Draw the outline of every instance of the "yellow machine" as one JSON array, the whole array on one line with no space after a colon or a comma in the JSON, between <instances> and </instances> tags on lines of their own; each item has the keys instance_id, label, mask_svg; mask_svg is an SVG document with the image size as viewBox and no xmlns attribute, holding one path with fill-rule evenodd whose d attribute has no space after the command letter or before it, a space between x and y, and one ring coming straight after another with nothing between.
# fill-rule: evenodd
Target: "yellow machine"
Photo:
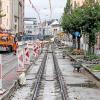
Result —
<instances>
[{"instance_id":1,"label":"yellow machine","mask_svg":"<svg viewBox=\"0 0 100 100\"><path fill-rule=\"evenodd\" d=\"M63 38L65 34L64 32L61 32L57 34L60 38Z\"/></svg>"},{"instance_id":2,"label":"yellow machine","mask_svg":"<svg viewBox=\"0 0 100 100\"><path fill-rule=\"evenodd\" d=\"M15 41L14 43L15 37L9 34L5 33L0 33L0 51L6 51L10 52L14 50L14 45Z\"/></svg>"}]
</instances>

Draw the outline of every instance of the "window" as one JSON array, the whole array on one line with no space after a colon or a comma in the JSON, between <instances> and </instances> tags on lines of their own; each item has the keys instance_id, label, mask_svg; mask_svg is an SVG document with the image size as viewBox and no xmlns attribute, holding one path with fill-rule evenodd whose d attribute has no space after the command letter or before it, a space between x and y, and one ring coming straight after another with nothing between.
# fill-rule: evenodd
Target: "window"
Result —
<instances>
[{"instance_id":1,"label":"window","mask_svg":"<svg viewBox=\"0 0 100 100\"><path fill-rule=\"evenodd\" d=\"M0 39L0 40L4 42L8 41L8 38L6 36L2 36Z\"/></svg>"}]
</instances>

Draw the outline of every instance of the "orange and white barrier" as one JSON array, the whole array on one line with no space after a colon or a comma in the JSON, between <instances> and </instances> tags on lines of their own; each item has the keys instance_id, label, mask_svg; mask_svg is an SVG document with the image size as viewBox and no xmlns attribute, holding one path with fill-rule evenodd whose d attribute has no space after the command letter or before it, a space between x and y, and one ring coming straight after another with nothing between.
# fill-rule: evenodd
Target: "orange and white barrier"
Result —
<instances>
[{"instance_id":1,"label":"orange and white barrier","mask_svg":"<svg viewBox=\"0 0 100 100\"><path fill-rule=\"evenodd\" d=\"M30 57L29 48L27 47L24 48L24 53L25 57L24 60L24 64L30 64Z\"/></svg>"},{"instance_id":2,"label":"orange and white barrier","mask_svg":"<svg viewBox=\"0 0 100 100\"><path fill-rule=\"evenodd\" d=\"M24 65L24 57L23 53L24 55L23 49L19 48L17 50L18 64L18 68L17 71L20 72L24 70L25 70Z\"/></svg>"}]
</instances>

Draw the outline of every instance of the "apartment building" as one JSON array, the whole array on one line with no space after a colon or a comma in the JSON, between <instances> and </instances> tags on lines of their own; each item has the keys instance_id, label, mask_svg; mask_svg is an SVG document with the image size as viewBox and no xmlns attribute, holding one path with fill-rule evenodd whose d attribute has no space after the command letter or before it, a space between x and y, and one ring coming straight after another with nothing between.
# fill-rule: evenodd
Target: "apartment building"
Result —
<instances>
[{"instance_id":1,"label":"apartment building","mask_svg":"<svg viewBox=\"0 0 100 100\"><path fill-rule=\"evenodd\" d=\"M19 33L23 33L24 29L24 21L23 23L24 15L24 0L1 0L1 10L4 12L2 13L7 15L6 16L1 18L1 21L0 26L3 30L14 34Z\"/></svg>"},{"instance_id":2,"label":"apartment building","mask_svg":"<svg viewBox=\"0 0 100 100\"><path fill-rule=\"evenodd\" d=\"M83 4L86 0L72 0L70 1L72 8L73 10L74 8L82 6ZM94 0L95 2L99 2L100 4L100 0Z\"/></svg>"},{"instance_id":3,"label":"apartment building","mask_svg":"<svg viewBox=\"0 0 100 100\"><path fill-rule=\"evenodd\" d=\"M0 1L0 12L1 10L1 0ZM0 25L1 23L1 18L0 20Z\"/></svg>"},{"instance_id":4,"label":"apartment building","mask_svg":"<svg viewBox=\"0 0 100 100\"><path fill-rule=\"evenodd\" d=\"M39 33L38 30L38 23L36 18L24 18L24 30L26 35L37 35Z\"/></svg>"},{"instance_id":5,"label":"apartment building","mask_svg":"<svg viewBox=\"0 0 100 100\"><path fill-rule=\"evenodd\" d=\"M70 1L72 8L73 9L77 7L82 6L85 1L86 0L72 0Z\"/></svg>"},{"instance_id":6,"label":"apartment building","mask_svg":"<svg viewBox=\"0 0 100 100\"><path fill-rule=\"evenodd\" d=\"M18 26L19 27L18 32L21 34L25 33L24 32L24 1L26 0L17 0L19 1L18 10L18 15L19 19Z\"/></svg>"}]
</instances>

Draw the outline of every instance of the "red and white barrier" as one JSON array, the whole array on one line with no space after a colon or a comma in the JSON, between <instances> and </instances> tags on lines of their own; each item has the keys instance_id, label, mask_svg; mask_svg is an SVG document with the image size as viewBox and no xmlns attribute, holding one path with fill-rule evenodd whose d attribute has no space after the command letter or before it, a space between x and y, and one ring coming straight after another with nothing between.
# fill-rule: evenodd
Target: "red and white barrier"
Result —
<instances>
[{"instance_id":1,"label":"red and white barrier","mask_svg":"<svg viewBox=\"0 0 100 100\"><path fill-rule=\"evenodd\" d=\"M24 57L23 53L24 55L23 49L19 48L17 50L18 64L18 68L17 71L24 71L25 70L24 65L24 59L23 55Z\"/></svg>"},{"instance_id":2,"label":"red and white barrier","mask_svg":"<svg viewBox=\"0 0 100 100\"><path fill-rule=\"evenodd\" d=\"M38 48L37 43L33 43L33 56L36 57L38 56L37 51L37 46Z\"/></svg>"},{"instance_id":3,"label":"red and white barrier","mask_svg":"<svg viewBox=\"0 0 100 100\"><path fill-rule=\"evenodd\" d=\"M0 53L0 95L2 95L5 91L2 87L2 55Z\"/></svg>"},{"instance_id":4,"label":"red and white barrier","mask_svg":"<svg viewBox=\"0 0 100 100\"><path fill-rule=\"evenodd\" d=\"M40 42L38 43L39 47L39 55L41 52L41 43Z\"/></svg>"},{"instance_id":5,"label":"red and white barrier","mask_svg":"<svg viewBox=\"0 0 100 100\"><path fill-rule=\"evenodd\" d=\"M24 53L25 57L24 60L24 64L30 64L30 57L29 48L27 47L24 48Z\"/></svg>"},{"instance_id":6,"label":"red and white barrier","mask_svg":"<svg viewBox=\"0 0 100 100\"><path fill-rule=\"evenodd\" d=\"M31 45L32 45L31 49L32 47L32 53L30 53L30 56L32 54L32 56L28 57L28 56L25 52L25 55L27 55L26 58L27 56L27 60L33 57L33 58L38 57L41 51L41 45L40 41L34 41ZM27 45L28 49L31 50L30 47L30 45L28 43Z\"/></svg>"}]
</instances>

